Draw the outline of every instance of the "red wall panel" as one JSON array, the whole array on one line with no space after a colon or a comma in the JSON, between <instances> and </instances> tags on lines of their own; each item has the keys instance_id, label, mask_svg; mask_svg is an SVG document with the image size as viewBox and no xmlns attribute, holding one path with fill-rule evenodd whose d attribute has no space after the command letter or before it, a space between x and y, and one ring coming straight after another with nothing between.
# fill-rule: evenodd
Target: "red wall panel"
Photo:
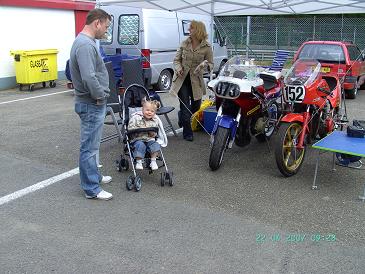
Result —
<instances>
[{"instance_id":1,"label":"red wall panel","mask_svg":"<svg viewBox=\"0 0 365 274\"><path fill-rule=\"evenodd\" d=\"M0 6L10 6L25 7L48 8L55 9L78 10L85 10L87 11L92 9L95 7L95 3L91 2L85 2L74 0L46 0L48 1L42 0L0 0Z\"/></svg>"},{"instance_id":2,"label":"red wall panel","mask_svg":"<svg viewBox=\"0 0 365 274\"><path fill-rule=\"evenodd\" d=\"M75 35L77 36L78 33L81 32L84 26L86 21L86 17L88 13L88 11L75 10L74 12L75 14Z\"/></svg>"}]
</instances>

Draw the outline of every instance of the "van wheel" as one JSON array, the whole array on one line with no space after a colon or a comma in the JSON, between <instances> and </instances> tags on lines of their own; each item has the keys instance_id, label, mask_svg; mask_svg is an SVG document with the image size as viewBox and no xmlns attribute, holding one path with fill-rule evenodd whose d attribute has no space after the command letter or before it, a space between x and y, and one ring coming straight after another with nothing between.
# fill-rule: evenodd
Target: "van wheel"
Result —
<instances>
[{"instance_id":1,"label":"van wheel","mask_svg":"<svg viewBox=\"0 0 365 274\"><path fill-rule=\"evenodd\" d=\"M172 80L172 75L170 71L168 70L163 70L160 75L158 81L157 86L158 90L165 91L165 90L169 90L171 86Z\"/></svg>"}]
</instances>

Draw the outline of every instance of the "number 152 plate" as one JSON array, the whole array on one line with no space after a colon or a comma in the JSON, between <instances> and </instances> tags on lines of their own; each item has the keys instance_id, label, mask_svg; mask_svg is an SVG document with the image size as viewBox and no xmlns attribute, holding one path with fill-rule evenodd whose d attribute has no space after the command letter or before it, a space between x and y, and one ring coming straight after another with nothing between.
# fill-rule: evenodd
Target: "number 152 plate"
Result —
<instances>
[{"instance_id":1,"label":"number 152 plate","mask_svg":"<svg viewBox=\"0 0 365 274\"><path fill-rule=\"evenodd\" d=\"M284 98L286 102L300 103L303 102L305 95L305 87L303 86L294 86L286 85L284 89Z\"/></svg>"}]
</instances>

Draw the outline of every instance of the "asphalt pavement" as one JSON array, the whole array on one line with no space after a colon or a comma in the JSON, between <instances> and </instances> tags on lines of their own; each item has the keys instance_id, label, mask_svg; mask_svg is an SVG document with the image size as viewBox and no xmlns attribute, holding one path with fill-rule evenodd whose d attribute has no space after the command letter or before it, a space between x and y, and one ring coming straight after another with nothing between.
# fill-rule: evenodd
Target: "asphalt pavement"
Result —
<instances>
[{"instance_id":1,"label":"asphalt pavement","mask_svg":"<svg viewBox=\"0 0 365 274\"><path fill-rule=\"evenodd\" d=\"M71 176L25 195L0 204L0 273L364 273L365 265L365 204L357 199L363 192L365 181L364 171L338 167L334 173L331 168L333 156L329 153L322 154L318 177L319 190L311 190L317 153L314 149L309 149L299 174L285 179L276 167L271 140L268 144L254 140L245 148L234 147L226 153L221 168L213 173L209 168L209 135L203 132L196 132L192 143L184 141L181 136L169 138L168 147L163 150L169 168L174 174L174 186L160 187L160 171L149 175L147 171L140 172L144 183L140 192L126 191L125 182L131 171L118 172L115 163L121 152L121 146L115 139L101 145L102 173L113 177L113 182L103 187L115 195L111 201L86 200L80 188L78 175ZM78 166L79 132L79 117L74 113L72 92L67 90L64 82L59 82L56 88L39 89L32 92L14 90L0 91L0 173L0 200L8 195L74 169ZM365 119L365 91L360 91L357 100L346 100L349 119ZM178 106L178 100L168 94L161 94L164 104ZM169 115L177 128L177 110ZM105 134L114 132L113 126L105 126Z\"/></svg>"}]
</instances>

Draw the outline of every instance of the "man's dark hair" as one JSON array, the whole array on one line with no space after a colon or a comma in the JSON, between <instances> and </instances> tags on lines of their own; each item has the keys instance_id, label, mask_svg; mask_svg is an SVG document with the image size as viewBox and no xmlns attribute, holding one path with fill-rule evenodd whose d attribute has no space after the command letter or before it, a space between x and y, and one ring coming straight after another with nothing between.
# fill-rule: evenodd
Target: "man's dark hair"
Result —
<instances>
[{"instance_id":1,"label":"man's dark hair","mask_svg":"<svg viewBox=\"0 0 365 274\"><path fill-rule=\"evenodd\" d=\"M112 19L110 15L108 13L101 9L93 9L88 12L86 19L86 25L90 25L93 21L98 20L103 21L107 20L107 19L111 21Z\"/></svg>"}]
</instances>

